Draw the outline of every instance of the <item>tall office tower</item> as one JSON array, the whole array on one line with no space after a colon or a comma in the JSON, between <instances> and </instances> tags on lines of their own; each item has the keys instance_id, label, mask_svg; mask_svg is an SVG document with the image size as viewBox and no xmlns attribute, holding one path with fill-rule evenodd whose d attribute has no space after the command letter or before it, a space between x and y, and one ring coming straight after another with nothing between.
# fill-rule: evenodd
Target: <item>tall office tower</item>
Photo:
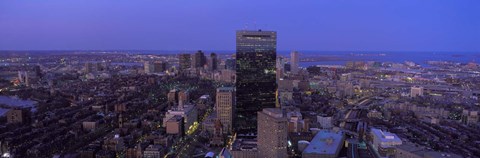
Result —
<instances>
[{"instance_id":1,"label":"tall office tower","mask_svg":"<svg viewBox=\"0 0 480 158\"><path fill-rule=\"evenodd\" d=\"M276 32L272 31L261 31L263 30L253 31L241 30L236 32L236 100L237 98L235 125L235 131L241 133L256 133L256 115L251 116L264 108L271 108L275 107L276 78L275 70L276 54Z\"/></svg>"},{"instance_id":2,"label":"tall office tower","mask_svg":"<svg viewBox=\"0 0 480 158\"><path fill-rule=\"evenodd\" d=\"M88 62L86 62L85 65L85 73L91 73L92 71L92 63Z\"/></svg>"},{"instance_id":3,"label":"tall office tower","mask_svg":"<svg viewBox=\"0 0 480 158\"><path fill-rule=\"evenodd\" d=\"M199 50L193 55L192 60L192 67L195 68L203 67L206 63L206 58L204 54L201 50Z\"/></svg>"},{"instance_id":4,"label":"tall office tower","mask_svg":"<svg viewBox=\"0 0 480 158\"><path fill-rule=\"evenodd\" d=\"M297 74L299 70L299 53L297 51L293 51L292 53L291 51L291 71L293 74Z\"/></svg>"},{"instance_id":5,"label":"tall office tower","mask_svg":"<svg viewBox=\"0 0 480 158\"><path fill-rule=\"evenodd\" d=\"M42 78L43 76L42 71L39 65L35 65L37 66L34 66L34 70L35 74L38 78Z\"/></svg>"},{"instance_id":6,"label":"tall office tower","mask_svg":"<svg viewBox=\"0 0 480 158\"><path fill-rule=\"evenodd\" d=\"M235 92L233 87L219 87L221 88L217 88L216 97L216 104L217 116L223 126L223 132L227 134L231 133L232 131L233 119L235 100Z\"/></svg>"},{"instance_id":7,"label":"tall office tower","mask_svg":"<svg viewBox=\"0 0 480 158\"><path fill-rule=\"evenodd\" d=\"M276 76L277 80L278 80L284 77L283 75L284 71L284 58L282 57L277 57L276 66L276 74L277 78Z\"/></svg>"},{"instance_id":8,"label":"tall office tower","mask_svg":"<svg viewBox=\"0 0 480 158\"><path fill-rule=\"evenodd\" d=\"M190 68L191 64L191 55L189 54L181 54L178 56L179 60L179 70L182 71L186 70L186 69Z\"/></svg>"},{"instance_id":9,"label":"tall office tower","mask_svg":"<svg viewBox=\"0 0 480 158\"><path fill-rule=\"evenodd\" d=\"M288 157L287 152L287 120L280 108L266 108L258 112L258 138L257 136L258 144L258 151L259 157L285 158Z\"/></svg>"},{"instance_id":10,"label":"tall office tower","mask_svg":"<svg viewBox=\"0 0 480 158\"><path fill-rule=\"evenodd\" d=\"M165 70L169 69L167 68L167 64L166 62L158 61L153 63L152 62L153 68L154 69L149 71L156 73L167 71Z\"/></svg>"},{"instance_id":11,"label":"tall office tower","mask_svg":"<svg viewBox=\"0 0 480 158\"><path fill-rule=\"evenodd\" d=\"M285 61L284 57L280 56L278 58L277 56L276 67L278 69L284 69Z\"/></svg>"},{"instance_id":12,"label":"tall office tower","mask_svg":"<svg viewBox=\"0 0 480 158\"><path fill-rule=\"evenodd\" d=\"M217 55L215 53L211 53L210 56L210 65L209 65L211 70L217 70L218 61L217 59Z\"/></svg>"},{"instance_id":13,"label":"tall office tower","mask_svg":"<svg viewBox=\"0 0 480 158\"><path fill-rule=\"evenodd\" d=\"M154 68L153 63L152 63L148 61L146 62L144 62L144 72L147 73L153 73L154 72Z\"/></svg>"}]
</instances>

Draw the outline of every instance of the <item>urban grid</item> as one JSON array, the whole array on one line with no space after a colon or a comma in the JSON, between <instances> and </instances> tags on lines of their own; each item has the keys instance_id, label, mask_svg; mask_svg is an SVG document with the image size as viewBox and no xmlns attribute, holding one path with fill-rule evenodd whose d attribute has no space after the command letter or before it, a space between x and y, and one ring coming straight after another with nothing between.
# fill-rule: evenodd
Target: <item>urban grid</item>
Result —
<instances>
[{"instance_id":1,"label":"urban grid","mask_svg":"<svg viewBox=\"0 0 480 158\"><path fill-rule=\"evenodd\" d=\"M467 55L453 53L444 60L434 58L419 62L414 55L397 60L398 54L387 51L364 52L360 51L342 52L325 55L323 51L279 50L284 33L274 29L251 28L232 30L227 37L236 43L232 51L190 50L168 51L140 50L0 50L0 158L9 158L206 158L422 158L480 158L480 66L473 58L480 59L480 54L464 61L453 60Z\"/></svg>"}]
</instances>

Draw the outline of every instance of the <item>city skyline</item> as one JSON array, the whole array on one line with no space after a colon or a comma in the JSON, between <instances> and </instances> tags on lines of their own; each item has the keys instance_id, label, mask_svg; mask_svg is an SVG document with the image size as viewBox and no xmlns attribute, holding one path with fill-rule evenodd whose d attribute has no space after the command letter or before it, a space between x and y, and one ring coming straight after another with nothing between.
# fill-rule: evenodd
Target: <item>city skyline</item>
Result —
<instances>
[{"instance_id":1,"label":"city skyline","mask_svg":"<svg viewBox=\"0 0 480 158\"><path fill-rule=\"evenodd\" d=\"M360 1L326 0L306 2L233 0L228 2L207 0L201 2L85 0L45 0L41 1L0 1L0 114L0 158L44 157L65 158L262 158L441 158L480 158L480 42L480 1L414 0L364 0ZM238 29L238 24L252 20L253 24Z\"/></svg>"},{"instance_id":2,"label":"city skyline","mask_svg":"<svg viewBox=\"0 0 480 158\"><path fill-rule=\"evenodd\" d=\"M279 51L304 50L335 51L449 51L474 52L480 50L478 43L480 39L479 22L474 19L480 16L479 1L378 1L370 0L358 2L332 1L299 2L269 1L256 2L250 6L248 2L238 1L226 2L208 1L184 3L160 2L111 2L73 1L65 2L56 0L37 2L5 1L0 2L0 20L4 25L0 25L0 34L4 39L0 44L0 50L234 50L235 41L229 37L238 29L254 29L275 30L279 32ZM268 10L260 9L271 5L276 4Z\"/></svg>"}]
</instances>

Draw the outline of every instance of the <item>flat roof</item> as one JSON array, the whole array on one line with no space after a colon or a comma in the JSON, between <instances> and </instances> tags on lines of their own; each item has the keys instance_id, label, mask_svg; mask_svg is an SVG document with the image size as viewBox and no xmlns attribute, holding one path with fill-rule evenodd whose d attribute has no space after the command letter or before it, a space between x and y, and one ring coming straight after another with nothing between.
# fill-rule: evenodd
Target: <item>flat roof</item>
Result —
<instances>
[{"instance_id":1,"label":"flat roof","mask_svg":"<svg viewBox=\"0 0 480 158\"><path fill-rule=\"evenodd\" d=\"M397 142L395 143L401 142L399 143L403 142L401 140L396 134L385 131L379 130L381 129L372 128L371 131L376 137L380 139L381 142Z\"/></svg>"},{"instance_id":2,"label":"flat roof","mask_svg":"<svg viewBox=\"0 0 480 158\"><path fill-rule=\"evenodd\" d=\"M283 117L283 113L282 109L278 108L264 108L262 111L263 113L275 118L281 118Z\"/></svg>"},{"instance_id":3,"label":"flat roof","mask_svg":"<svg viewBox=\"0 0 480 158\"><path fill-rule=\"evenodd\" d=\"M320 130L311 141L307 148L303 151L303 153L312 154L328 154L335 155L338 149L342 147L344 134L342 131L334 132L336 131L326 130Z\"/></svg>"},{"instance_id":4,"label":"flat roof","mask_svg":"<svg viewBox=\"0 0 480 158\"><path fill-rule=\"evenodd\" d=\"M218 89L217 87L217 92L230 92L234 91L234 87L219 87Z\"/></svg>"},{"instance_id":5,"label":"flat roof","mask_svg":"<svg viewBox=\"0 0 480 158\"><path fill-rule=\"evenodd\" d=\"M258 144L257 140L253 139L235 139L232 145L232 150L239 151L256 151L257 149Z\"/></svg>"}]
</instances>

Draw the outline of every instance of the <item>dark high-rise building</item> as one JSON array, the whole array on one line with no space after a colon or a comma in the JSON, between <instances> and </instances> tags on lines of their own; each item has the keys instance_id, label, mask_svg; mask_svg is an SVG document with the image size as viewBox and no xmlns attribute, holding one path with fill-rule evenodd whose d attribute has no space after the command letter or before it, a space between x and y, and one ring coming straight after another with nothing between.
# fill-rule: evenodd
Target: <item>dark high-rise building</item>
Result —
<instances>
[{"instance_id":1,"label":"dark high-rise building","mask_svg":"<svg viewBox=\"0 0 480 158\"><path fill-rule=\"evenodd\" d=\"M217 59L217 55L215 53L211 53L210 56L210 61L209 65L210 64L209 66L211 70L217 70L218 61Z\"/></svg>"},{"instance_id":2,"label":"dark high-rise building","mask_svg":"<svg viewBox=\"0 0 480 158\"><path fill-rule=\"evenodd\" d=\"M236 132L243 133L253 133L257 132L257 119L255 114L265 108L275 108L276 76L275 72L276 60L276 32L272 31L251 31L241 30L236 32L236 91L237 89L236 97L237 101L235 123Z\"/></svg>"},{"instance_id":3,"label":"dark high-rise building","mask_svg":"<svg viewBox=\"0 0 480 158\"><path fill-rule=\"evenodd\" d=\"M158 61L160 62L154 62L153 65L153 72L157 73L161 72L165 72L168 68L167 69L167 64L168 63L164 62Z\"/></svg>"},{"instance_id":4,"label":"dark high-rise building","mask_svg":"<svg viewBox=\"0 0 480 158\"><path fill-rule=\"evenodd\" d=\"M38 78L42 78L43 76L42 71L39 65L35 65L37 66L34 66L34 70L35 74Z\"/></svg>"},{"instance_id":5,"label":"dark high-rise building","mask_svg":"<svg viewBox=\"0 0 480 158\"><path fill-rule=\"evenodd\" d=\"M206 57L202 51L200 50L196 52L192 57L192 67L195 68L203 67L206 63Z\"/></svg>"},{"instance_id":6,"label":"dark high-rise building","mask_svg":"<svg viewBox=\"0 0 480 158\"><path fill-rule=\"evenodd\" d=\"M186 69L190 68L191 64L191 55L189 54L180 54L178 58L179 58L179 70L182 71L186 70Z\"/></svg>"}]
</instances>

